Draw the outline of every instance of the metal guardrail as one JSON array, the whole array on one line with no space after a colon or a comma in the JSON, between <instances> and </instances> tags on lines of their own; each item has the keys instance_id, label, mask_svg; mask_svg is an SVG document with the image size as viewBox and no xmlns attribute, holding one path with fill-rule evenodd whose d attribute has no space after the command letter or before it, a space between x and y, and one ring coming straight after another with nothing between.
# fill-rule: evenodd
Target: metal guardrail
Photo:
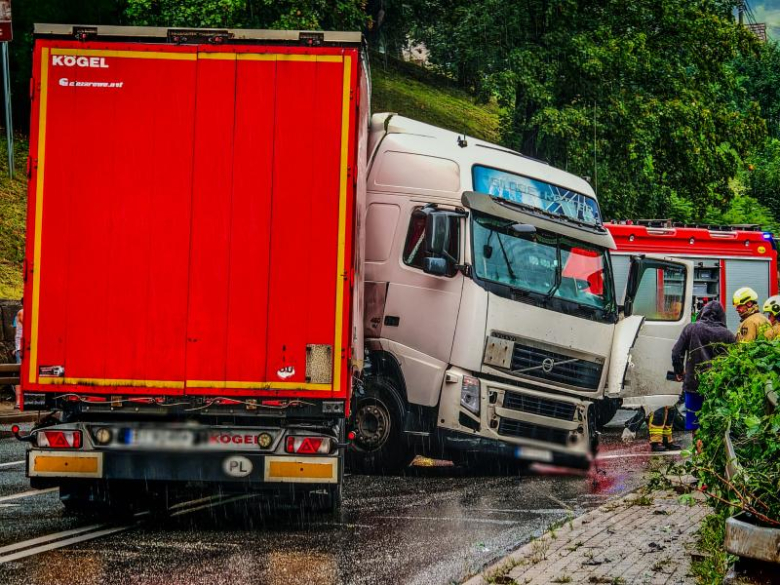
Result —
<instances>
[{"instance_id":1,"label":"metal guardrail","mask_svg":"<svg viewBox=\"0 0 780 585\"><path fill-rule=\"evenodd\" d=\"M0 386L7 385L16 385L20 383L20 364L0 364Z\"/></svg>"}]
</instances>

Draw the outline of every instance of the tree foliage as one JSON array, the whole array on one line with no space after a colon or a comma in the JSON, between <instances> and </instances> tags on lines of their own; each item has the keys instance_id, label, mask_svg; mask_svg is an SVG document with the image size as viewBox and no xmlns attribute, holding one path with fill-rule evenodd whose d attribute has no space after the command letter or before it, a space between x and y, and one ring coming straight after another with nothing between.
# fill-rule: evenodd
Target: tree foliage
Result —
<instances>
[{"instance_id":1,"label":"tree foliage","mask_svg":"<svg viewBox=\"0 0 780 585\"><path fill-rule=\"evenodd\" d=\"M119 24L190 27L363 30L372 48L397 56L411 42L425 42L432 66L483 100L496 101L501 109L500 141L506 145L590 179L597 190L607 217L663 216L678 219L769 213L776 225L780 220L780 49L775 42L760 44L751 33L735 24L732 13L736 0L594 0L587 2L572 0L239 0L30 0L14 4L15 41L11 44L13 89L17 126L25 127L28 119L27 81L29 77L32 22ZM764 207L751 207L756 200Z\"/></svg>"},{"instance_id":2,"label":"tree foliage","mask_svg":"<svg viewBox=\"0 0 780 585\"><path fill-rule=\"evenodd\" d=\"M737 58L747 59L758 51L756 38L733 22L728 1L700 0L696 2L604 0L577 2L573 0L527 0L509 3L498 0L428 0L416 13L418 26L411 32L426 43L436 66L479 93L496 96L505 110L502 131L505 144L592 179L608 216L663 216L672 211L675 198L690 202L698 214L713 204L723 206L732 195L728 184L752 146L766 133L757 103L747 99L733 64Z\"/></svg>"},{"instance_id":3,"label":"tree foliage","mask_svg":"<svg viewBox=\"0 0 780 585\"><path fill-rule=\"evenodd\" d=\"M127 0L125 15L130 23L141 25L188 27L265 28L271 29L328 30L361 30L366 23L366 0L189 0L185 2L178 0Z\"/></svg>"},{"instance_id":4,"label":"tree foliage","mask_svg":"<svg viewBox=\"0 0 780 585\"><path fill-rule=\"evenodd\" d=\"M751 343L739 343L730 347L726 355L713 361L712 368L702 375L699 390L704 396L703 406L699 414L700 430L696 435L702 438L702 447L688 464L688 469L697 476L704 491L711 496L713 504L730 512L745 509L753 511L756 518L762 515L776 527L780 527L780 496L777 489L780 482L780 410L768 410L767 391L780 388L780 340L766 341L762 339ZM731 436L740 468L735 477L727 480L726 467L729 460L724 444L727 431Z\"/></svg>"}]
</instances>

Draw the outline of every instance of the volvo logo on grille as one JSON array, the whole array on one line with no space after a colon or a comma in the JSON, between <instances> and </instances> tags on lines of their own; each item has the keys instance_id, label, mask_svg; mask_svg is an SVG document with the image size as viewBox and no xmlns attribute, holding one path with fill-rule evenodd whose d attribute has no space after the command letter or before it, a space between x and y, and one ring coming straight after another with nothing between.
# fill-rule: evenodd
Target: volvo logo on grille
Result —
<instances>
[{"instance_id":1,"label":"volvo logo on grille","mask_svg":"<svg viewBox=\"0 0 780 585\"><path fill-rule=\"evenodd\" d=\"M555 365L555 361L551 358L547 358L543 360L542 365L542 370L546 373L550 373L553 369Z\"/></svg>"}]
</instances>

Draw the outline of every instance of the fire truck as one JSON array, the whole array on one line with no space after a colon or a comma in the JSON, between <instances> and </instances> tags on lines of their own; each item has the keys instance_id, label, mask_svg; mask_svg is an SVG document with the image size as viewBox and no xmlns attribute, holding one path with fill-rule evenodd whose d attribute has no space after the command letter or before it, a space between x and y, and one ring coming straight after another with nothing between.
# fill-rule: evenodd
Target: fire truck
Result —
<instances>
[{"instance_id":1,"label":"fire truck","mask_svg":"<svg viewBox=\"0 0 780 585\"><path fill-rule=\"evenodd\" d=\"M617 249L612 252L612 261L617 290L622 290L628 275L629 256L640 254L660 254L689 260L694 263L693 310L695 315L708 301L719 300L726 310L728 327L736 331L740 317L730 308L732 295L740 287L749 286L755 289L761 300L778 293L778 258L777 243L772 233L766 232L755 225L721 226L680 224L665 220L639 220L605 224L614 238Z\"/></svg>"},{"instance_id":2,"label":"fire truck","mask_svg":"<svg viewBox=\"0 0 780 585\"><path fill-rule=\"evenodd\" d=\"M631 256L657 254L691 261L694 267L692 314L693 320L706 302L716 300L722 303L726 311L728 328L736 332L740 318L731 305L732 294L740 287L749 286L756 290L761 300L778 293L778 257L777 242L773 234L765 231L756 225L710 225L677 223L667 219L613 221L605 224L614 239L616 247L611 254L616 290L623 291L627 281ZM602 422L610 418L619 403L604 401L596 406ZM647 402L628 396L620 401L624 407L648 406Z\"/></svg>"}]
</instances>

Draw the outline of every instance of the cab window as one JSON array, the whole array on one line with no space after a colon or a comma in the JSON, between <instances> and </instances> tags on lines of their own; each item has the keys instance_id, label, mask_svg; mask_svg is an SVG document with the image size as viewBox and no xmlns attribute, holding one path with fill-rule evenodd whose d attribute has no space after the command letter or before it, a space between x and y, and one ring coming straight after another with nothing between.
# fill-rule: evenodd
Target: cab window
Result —
<instances>
[{"instance_id":1,"label":"cab window","mask_svg":"<svg viewBox=\"0 0 780 585\"><path fill-rule=\"evenodd\" d=\"M679 321L682 317L685 298L685 269L676 267L650 267L644 268L635 297L633 314L644 315L648 321Z\"/></svg>"}]
</instances>

